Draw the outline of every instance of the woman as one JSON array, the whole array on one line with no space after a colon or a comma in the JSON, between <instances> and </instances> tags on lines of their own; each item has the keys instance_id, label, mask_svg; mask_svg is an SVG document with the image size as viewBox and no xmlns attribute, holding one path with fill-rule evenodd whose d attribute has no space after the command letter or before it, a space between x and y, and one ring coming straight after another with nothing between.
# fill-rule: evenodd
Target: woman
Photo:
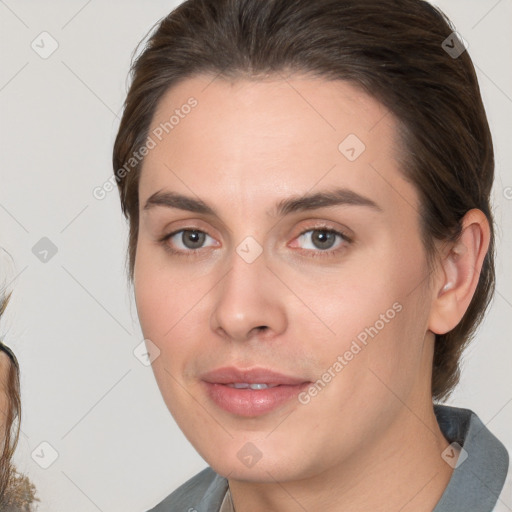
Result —
<instances>
[{"instance_id":1,"label":"woman","mask_svg":"<svg viewBox=\"0 0 512 512\"><path fill-rule=\"evenodd\" d=\"M156 379L166 404L185 435L209 466L151 510L157 511L350 510L394 510L422 512L497 511L504 507L509 457L507 451L473 411L440 405L458 382L460 356L482 318L494 291L494 231L490 197L494 174L493 146L474 68L464 44L438 9L420 0L187 0L160 22L133 66L131 84L114 148L113 163L124 213L130 224L128 272L134 286L137 309Z\"/></svg>"},{"instance_id":2,"label":"woman","mask_svg":"<svg viewBox=\"0 0 512 512\"><path fill-rule=\"evenodd\" d=\"M0 340L0 510L7 512L31 512L33 500L38 501L35 495L35 487L26 476L19 474L13 466L11 462L19 437L20 427L19 423L21 408L20 395L19 364L13 351ZM3 314L11 296L10 292L6 297L0 294L0 319Z\"/></svg>"}]
</instances>

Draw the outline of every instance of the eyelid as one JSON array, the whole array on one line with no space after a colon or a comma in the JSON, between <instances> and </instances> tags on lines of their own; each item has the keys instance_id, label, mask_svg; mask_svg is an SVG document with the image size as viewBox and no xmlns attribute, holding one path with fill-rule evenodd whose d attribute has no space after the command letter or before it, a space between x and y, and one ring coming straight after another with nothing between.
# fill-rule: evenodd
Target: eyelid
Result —
<instances>
[{"instance_id":1,"label":"eyelid","mask_svg":"<svg viewBox=\"0 0 512 512\"><path fill-rule=\"evenodd\" d=\"M353 242L353 236L350 231L346 228L336 227L328 223L317 222L317 223L302 230L300 232L294 239L299 237L308 232L313 231L323 231L337 233L348 242Z\"/></svg>"}]
</instances>

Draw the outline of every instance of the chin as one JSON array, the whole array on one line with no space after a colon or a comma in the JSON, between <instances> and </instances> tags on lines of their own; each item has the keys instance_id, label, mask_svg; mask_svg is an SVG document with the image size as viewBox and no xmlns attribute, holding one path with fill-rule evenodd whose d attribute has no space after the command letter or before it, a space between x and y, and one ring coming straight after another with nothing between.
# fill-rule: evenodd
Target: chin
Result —
<instances>
[{"instance_id":1,"label":"chin","mask_svg":"<svg viewBox=\"0 0 512 512\"><path fill-rule=\"evenodd\" d=\"M295 458L291 457L289 453L284 458L275 452L269 453L270 447L262 447L261 452L250 441L246 443L236 443L224 449L220 447L215 453L208 449L206 454L199 452L203 458L215 472L224 477L229 479L259 483L275 483L275 481L289 481L303 478L305 459L299 452Z\"/></svg>"},{"instance_id":2,"label":"chin","mask_svg":"<svg viewBox=\"0 0 512 512\"><path fill-rule=\"evenodd\" d=\"M262 461L251 467L243 467L238 460L230 462L225 461L218 461L218 464L210 464L213 470L220 475L231 480L259 483L274 483L278 481L296 480L297 476L289 468L285 469L280 467L276 468L274 464L266 464Z\"/></svg>"}]
</instances>

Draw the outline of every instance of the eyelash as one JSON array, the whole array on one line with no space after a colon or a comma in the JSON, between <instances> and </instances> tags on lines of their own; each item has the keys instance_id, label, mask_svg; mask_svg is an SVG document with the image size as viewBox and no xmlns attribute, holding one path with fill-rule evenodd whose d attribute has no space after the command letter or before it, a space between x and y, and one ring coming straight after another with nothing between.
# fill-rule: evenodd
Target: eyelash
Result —
<instances>
[{"instance_id":1,"label":"eyelash","mask_svg":"<svg viewBox=\"0 0 512 512\"><path fill-rule=\"evenodd\" d=\"M354 240L342 232L331 228L319 226L321 227L310 228L301 232L296 238L299 238L303 235L310 232L320 231L326 233L330 233L339 236L344 243L340 248L329 250L320 250L302 249L301 252L311 253L308 257L319 258L331 257L345 249L346 244L351 244ZM157 241L163 246L166 251L175 256L188 258L193 257L198 257L202 248L196 249L191 249L186 251L176 250L169 246L167 241L174 236L179 233L192 231L205 234L209 236L207 233L201 230L188 227L190 228L184 228L165 235Z\"/></svg>"}]
</instances>

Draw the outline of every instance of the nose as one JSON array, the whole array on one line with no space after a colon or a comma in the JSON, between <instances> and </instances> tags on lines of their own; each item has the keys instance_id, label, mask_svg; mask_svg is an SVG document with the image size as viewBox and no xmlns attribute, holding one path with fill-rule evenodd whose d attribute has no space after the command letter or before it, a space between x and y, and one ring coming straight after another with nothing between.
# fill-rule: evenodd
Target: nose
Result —
<instances>
[{"instance_id":1,"label":"nose","mask_svg":"<svg viewBox=\"0 0 512 512\"><path fill-rule=\"evenodd\" d=\"M213 331L231 341L247 341L254 336L269 338L284 332L287 326L287 321L285 309L286 299L286 289L267 266L264 252L255 261L248 263L234 251L231 260L231 267L214 291L214 305L210 320L210 325Z\"/></svg>"}]
</instances>

